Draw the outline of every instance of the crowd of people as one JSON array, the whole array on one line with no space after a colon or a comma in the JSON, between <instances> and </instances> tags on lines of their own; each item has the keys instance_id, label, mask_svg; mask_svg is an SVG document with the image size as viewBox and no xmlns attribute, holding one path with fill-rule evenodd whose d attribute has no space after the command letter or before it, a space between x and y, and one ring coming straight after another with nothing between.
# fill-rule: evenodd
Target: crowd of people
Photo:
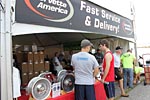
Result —
<instances>
[{"instance_id":1,"label":"crowd of people","mask_svg":"<svg viewBox=\"0 0 150 100\"><path fill-rule=\"evenodd\" d=\"M102 39L99 43L98 48L96 53L94 54L89 53L93 45L89 40L85 39L81 41L81 51L72 55L71 64L72 67L73 65L75 77L75 100L95 100L94 83L96 78L102 83L104 84L104 87L108 100L114 100L115 96L115 81L118 81L120 89L121 95L123 97L129 97L129 96L126 92L125 94L125 89L129 88L133 88L133 83L136 84L138 79L140 76L139 72L140 68L139 67L135 67L136 63L136 58L135 56L129 48L127 51L128 52L122 53L122 47L118 46L115 48L115 52L113 54L109 48L109 41L105 39ZM101 77L100 79L99 77L100 75L98 74L103 73ZM102 69L102 73L101 71L100 69ZM134 75L135 73L135 77L134 79Z\"/></svg>"}]
</instances>

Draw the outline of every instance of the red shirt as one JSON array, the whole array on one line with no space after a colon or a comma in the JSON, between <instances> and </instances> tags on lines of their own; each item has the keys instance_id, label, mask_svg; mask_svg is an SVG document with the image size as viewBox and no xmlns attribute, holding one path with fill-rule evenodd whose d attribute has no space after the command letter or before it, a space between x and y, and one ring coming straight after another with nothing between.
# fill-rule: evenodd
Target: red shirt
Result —
<instances>
[{"instance_id":1,"label":"red shirt","mask_svg":"<svg viewBox=\"0 0 150 100\"><path fill-rule=\"evenodd\" d=\"M105 53L103 61L103 70L105 70L106 66L106 61L105 57L107 53L110 53L112 55L112 59L110 63L110 67L107 75L104 81L109 82L111 82L115 80L114 77L114 57L111 51L109 51Z\"/></svg>"}]
</instances>

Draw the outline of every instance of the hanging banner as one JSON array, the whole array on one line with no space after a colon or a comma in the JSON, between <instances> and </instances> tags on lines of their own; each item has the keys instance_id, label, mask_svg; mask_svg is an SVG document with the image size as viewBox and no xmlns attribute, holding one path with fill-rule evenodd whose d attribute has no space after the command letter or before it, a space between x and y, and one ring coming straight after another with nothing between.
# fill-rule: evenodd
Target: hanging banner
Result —
<instances>
[{"instance_id":1,"label":"hanging banner","mask_svg":"<svg viewBox=\"0 0 150 100\"><path fill-rule=\"evenodd\" d=\"M21 23L33 24L47 26L63 28L78 30L91 32L101 34L124 37L130 38L134 38L133 27L132 21L131 20L121 16L108 10L104 8L94 4L86 0L16 0L16 22Z\"/></svg>"}]
</instances>

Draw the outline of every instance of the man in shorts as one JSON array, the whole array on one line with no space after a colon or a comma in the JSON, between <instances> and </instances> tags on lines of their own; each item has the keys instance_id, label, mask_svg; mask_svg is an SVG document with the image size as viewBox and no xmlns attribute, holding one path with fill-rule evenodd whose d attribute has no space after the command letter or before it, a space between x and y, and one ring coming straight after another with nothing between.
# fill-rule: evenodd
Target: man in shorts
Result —
<instances>
[{"instance_id":1,"label":"man in shorts","mask_svg":"<svg viewBox=\"0 0 150 100\"><path fill-rule=\"evenodd\" d=\"M72 65L74 69L75 79L75 100L96 100L94 86L95 81L94 76L95 78L100 71L99 70L99 65L95 57L89 53L90 50L93 45L89 40L85 39L81 41L81 51L77 53L72 55L71 65Z\"/></svg>"},{"instance_id":2,"label":"man in shorts","mask_svg":"<svg viewBox=\"0 0 150 100\"><path fill-rule=\"evenodd\" d=\"M104 72L102 77L101 82L104 83L104 86L107 98L109 99L107 100L114 100L115 96L115 87L114 83L115 79L114 78L115 74L114 76L114 57L112 53L109 48L109 41L105 39L102 39L99 44L99 48L104 52L104 57L102 66L103 68L103 72Z\"/></svg>"},{"instance_id":3,"label":"man in shorts","mask_svg":"<svg viewBox=\"0 0 150 100\"><path fill-rule=\"evenodd\" d=\"M115 73L115 80L118 81L121 92L121 96L124 97L128 97L129 95L125 93L123 86L123 80L122 73L122 69L120 68L121 62L120 64L121 60L120 62L120 56L122 52L122 47L118 46L117 46L115 50L115 53L113 53L114 57L114 61Z\"/></svg>"}]
</instances>

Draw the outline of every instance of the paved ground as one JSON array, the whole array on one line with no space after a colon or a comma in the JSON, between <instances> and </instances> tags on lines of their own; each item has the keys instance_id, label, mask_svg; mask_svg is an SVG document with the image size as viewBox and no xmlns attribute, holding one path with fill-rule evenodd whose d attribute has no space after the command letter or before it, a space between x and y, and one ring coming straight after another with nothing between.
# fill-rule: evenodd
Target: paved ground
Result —
<instances>
[{"instance_id":1,"label":"paved ground","mask_svg":"<svg viewBox=\"0 0 150 100\"><path fill-rule=\"evenodd\" d=\"M149 84L145 86L144 87L144 83L142 81L140 84L136 85L133 89L127 90L126 89L127 93L128 91L129 97L120 97L120 92L119 87L117 87L118 86L116 82L116 86L116 99L114 100L150 100L150 85Z\"/></svg>"},{"instance_id":2,"label":"paved ground","mask_svg":"<svg viewBox=\"0 0 150 100\"><path fill-rule=\"evenodd\" d=\"M115 82L115 95L116 97L120 96L121 93L120 90L118 82Z\"/></svg>"}]
</instances>

